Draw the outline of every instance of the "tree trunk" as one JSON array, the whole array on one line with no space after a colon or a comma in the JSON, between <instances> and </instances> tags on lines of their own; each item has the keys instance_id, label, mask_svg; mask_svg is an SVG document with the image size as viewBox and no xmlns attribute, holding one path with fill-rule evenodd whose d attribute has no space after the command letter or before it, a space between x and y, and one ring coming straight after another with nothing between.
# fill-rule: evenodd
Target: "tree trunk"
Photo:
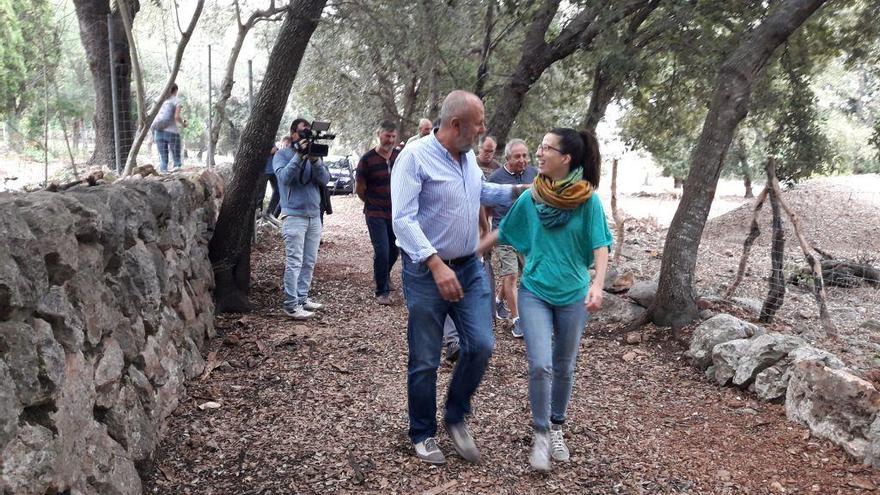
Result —
<instances>
[{"instance_id":1,"label":"tree trunk","mask_svg":"<svg viewBox=\"0 0 880 495\"><path fill-rule=\"evenodd\" d=\"M477 70L476 80L473 93L482 99L485 95L486 84L489 70L488 67L489 56L492 44L492 33L495 25L494 14L495 0L489 0L487 3L486 12L484 20L483 39L480 54L480 61Z\"/></svg>"},{"instance_id":2,"label":"tree trunk","mask_svg":"<svg viewBox=\"0 0 880 495\"><path fill-rule=\"evenodd\" d=\"M210 132L211 149L216 152L221 128L226 118L225 110L235 82L234 77L235 67L245 39L250 30L260 21L270 19L275 15L283 12L284 7L276 7L274 0L268 9L255 11L249 17L245 23L241 22L238 2L234 3L238 28L236 38L227 60L224 76L214 107L212 126ZM214 156L208 156L209 166L214 166Z\"/></svg>"},{"instance_id":3,"label":"tree trunk","mask_svg":"<svg viewBox=\"0 0 880 495\"><path fill-rule=\"evenodd\" d=\"M616 93L618 85L613 81L611 76L607 73L604 61L600 61L597 65L594 71L593 83L590 101L584 120L582 122L582 127L595 133L596 128L598 124L604 116L611 101Z\"/></svg>"},{"instance_id":4,"label":"tree trunk","mask_svg":"<svg viewBox=\"0 0 880 495\"><path fill-rule=\"evenodd\" d=\"M240 275L249 273L250 259L248 248L254 211L254 191L265 165L266 154L275 139L291 88L310 38L318 24L326 0L297 0L286 17L273 46L264 78L241 137L233 166L233 175L227 186L215 231L209 246L209 254L214 268L216 308L218 312L243 312L253 308L248 300L249 278Z\"/></svg>"},{"instance_id":5,"label":"tree trunk","mask_svg":"<svg viewBox=\"0 0 880 495\"><path fill-rule=\"evenodd\" d=\"M593 83L590 101L585 117L581 124L582 128L595 132L597 126L604 116L610 103L620 89L626 74L616 73L607 56L598 62L594 70ZM649 4L635 14L629 23L623 39L623 48L622 52L626 58L635 58L639 50L645 48L650 39L642 43L637 43L640 28L650 15L659 5L662 0L652 0Z\"/></svg>"},{"instance_id":6,"label":"tree trunk","mask_svg":"<svg viewBox=\"0 0 880 495\"><path fill-rule=\"evenodd\" d=\"M742 280L744 276L750 252L753 244L760 234L760 227L758 221L758 216L769 193L770 189L768 185L760 194L753 208L752 218L750 224L750 229L743 244L743 250L736 274L733 281L724 294L724 298L728 299L732 297Z\"/></svg>"},{"instance_id":7,"label":"tree trunk","mask_svg":"<svg viewBox=\"0 0 880 495\"><path fill-rule=\"evenodd\" d=\"M80 36L87 58L95 92L95 109L94 120L95 140L93 153L88 162L91 165L105 165L114 168L114 139L112 93L111 88L107 20L107 14L111 12L109 0L73 0L80 28ZM130 117L132 113L131 103L131 59L122 19L118 11L112 11L112 24L114 43L113 56L115 61L117 81L117 100L122 161L130 149L135 130L135 123ZM138 9L133 7L132 18Z\"/></svg>"},{"instance_id":8,"label":"tree trunk","mask_svg":"<svg viewBox=\"0 0 880 495\"><path fill-rule=\"evenodd\" d=\"M721 67L716 82L716 89L700 136L691 158L690 172L684 186L683 195L666 237L657 296L650 310L651 321L662 326L684 326L699 314L693 291L693 279L701 236L714 196L725 157L737 125L747 114L752 85L777 47L782 43L823 4L826 0L784 0L779 2L765 20L744 38Z\"/></svg>"},{"instance_id":9,"label":"tree trunk","mask_svg":"<svg viewBox=\"0 0 880 495\"><path fill-rule=\"evenodd\" d=\"M674 189L682 189L683 185L684 179L677 177L673 177L673 181L674 181L673 185Z\"/></svg>"},{"instance_id":10,"label":"tree trunk","mask_svg":"<svg viewBox=\"0 0 880 495\"><path fill-rule=\"evenodd\" d=\"M784 245L785 241L778 195L776 190L770 187L769 196L772 213L772 236L771 259L771 271L768 294L761 309L759 321L763 323L770 323L783 303L786 289L783 268Z\"/></svg>"},{"instance_id":11,"label":"tree trunk","mask_svg":"<svg viewBox=\"0 0 880 495\"><path fill-rule=\"evenodd\" d=\"M743 180L745 191L744 198L749 199L753 198L754 196L752 185L751 175L746 171L743 175Z\"/></svg>"},{"instance_id":12,"label":"tree trunk","mask_svg":"<svg viewBox=\"0 0 880 495\"><path fill-rule=\"evenodd\" d=\"M520 59L502 90L495 106L495 111L488 120L488 134L495 137L499 149L503 149L514 122L523 105L526 94L547 68L557 61L565 58L578 49L588 46L602 30L606 29L645 4L645 0L628 2L625 6L609 11L606 5L612 2L605 1L597 2L594 6L585 8L568 22L566 26L554 39L546 41L547 32L560 6L560 0L544 0L533 17L520 50L521 55Z\"/></svg>"},{"instance_id":13,"label":"tree trunk","mask_svg":"<svg viewBox=\"0 0 880 495\"><path fill-rule=\"evenodd\" d=\"M238 29L237 36L227 62L224 78L221 84L220 91L214 106L212 124L209 137L211 144L211 149L216 151L219 139L220 131L226 115L225 111L227 103L230 98L234 84L234 74L235 66L245 38L251 26L239 24ZM214 165L213 156L208 157L210 167Z\"/></svg>"}]
</instances>

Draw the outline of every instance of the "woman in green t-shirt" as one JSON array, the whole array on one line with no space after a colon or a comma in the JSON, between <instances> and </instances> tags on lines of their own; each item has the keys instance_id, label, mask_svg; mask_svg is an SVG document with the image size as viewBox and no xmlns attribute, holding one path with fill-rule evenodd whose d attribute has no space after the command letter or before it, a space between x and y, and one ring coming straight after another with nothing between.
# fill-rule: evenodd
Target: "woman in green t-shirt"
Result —
<instances>
[{"instance_id":1,"label":"woman in green t-shirt","mask_svg":"<svg viewBox=\"0 0 880 495\"><path fill-rule=\"evenodd\" d=\"M521 195L501 222L497 231L482 240L478 251L482 252L497 241L511 246L526 258L519 292L520 320L523 328L529 368L529 395L535 432L530 462L534 470L549 471L552 460L567 461L569 457L562 429L572 389L573 375L581 336L589 314L600 309L603 297L603 285L612 239L601 202L594 192L599 183L600 157L597 140L593 134L558 127L545 135L536 153L539 173L529 193ZM591 282L589 267L595 262L596 278Z\"/></svg>"}]
</instances>

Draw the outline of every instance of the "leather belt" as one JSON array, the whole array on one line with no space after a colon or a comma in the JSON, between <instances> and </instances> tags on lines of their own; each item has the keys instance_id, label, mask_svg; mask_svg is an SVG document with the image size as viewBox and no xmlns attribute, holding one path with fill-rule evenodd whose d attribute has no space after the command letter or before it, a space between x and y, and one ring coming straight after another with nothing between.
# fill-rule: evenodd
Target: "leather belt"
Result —
<instances>
[{"instance_id":1,"label":"leather belt","mask_svg":"<svg viewBox=\"0 0 880 495\"><path fill-rule=\"evenodd\" d=\"M461 266L473 259L475 255L473 254L468 255L449 260L442 260L444 264L445 264L451 268L455 268L456 267Z\"/></svg>"}]
</instances>

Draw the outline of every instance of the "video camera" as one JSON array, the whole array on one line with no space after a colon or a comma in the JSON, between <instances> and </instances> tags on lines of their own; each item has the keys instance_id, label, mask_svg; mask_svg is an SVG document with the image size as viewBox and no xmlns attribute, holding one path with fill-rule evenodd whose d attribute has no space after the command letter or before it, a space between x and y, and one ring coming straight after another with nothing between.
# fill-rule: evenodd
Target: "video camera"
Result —
<instances>
[{"instance_id":1,"label":"video camera","mask_svg":"<svg viewBox=\"0 0 880 495\"><path fill-rule=\"evenodd\" d=\"M326 132L330 127L330 122L312 121L310 127L297 131L301 141L306 140L306 144L293 143L293 146L296 151L303 154L307 154L313 157L324 157L328 156L329 150L329 145L317 143L320 140L333 140L337 136Z\"/></svg>"}]
</instances>

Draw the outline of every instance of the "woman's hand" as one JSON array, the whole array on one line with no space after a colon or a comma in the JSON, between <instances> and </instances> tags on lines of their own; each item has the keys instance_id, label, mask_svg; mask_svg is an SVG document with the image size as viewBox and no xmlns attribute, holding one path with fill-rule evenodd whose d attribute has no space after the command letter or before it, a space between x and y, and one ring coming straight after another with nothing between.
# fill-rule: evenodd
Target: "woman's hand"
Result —
<instances>
[{"instance_id":1,"label":"woman's hand","mask_svg":"<svg viewBox=\"0 0 880 495\"><path fill-rule=\"evenodd\" d=\"M585 304L586 308L589 313L594 313L601 309L602 304L604 296L604 291L602 287L594 284L590 288L587 296L585 300Z\"/></svg>"}]
</instances>

